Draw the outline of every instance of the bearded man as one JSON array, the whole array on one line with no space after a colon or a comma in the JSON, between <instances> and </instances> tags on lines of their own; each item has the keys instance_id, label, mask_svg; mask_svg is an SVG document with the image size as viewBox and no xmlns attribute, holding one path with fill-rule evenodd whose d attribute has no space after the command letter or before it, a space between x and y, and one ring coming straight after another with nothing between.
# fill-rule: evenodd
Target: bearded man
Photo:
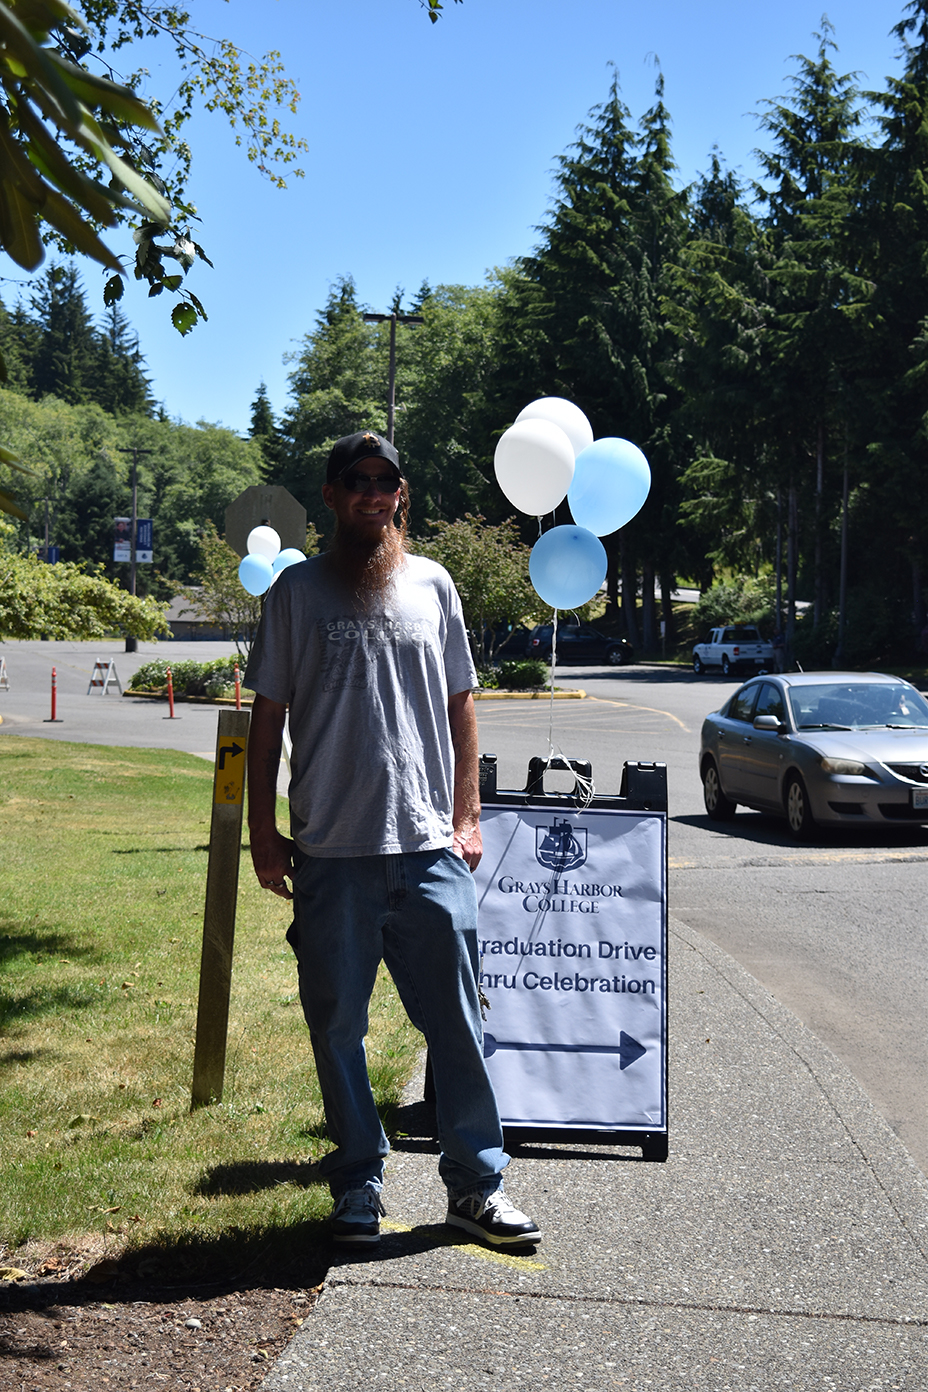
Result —
<instances>
[{"instance_id":1,"label":"bearded man","mask_svg":"<svg viewBox=\"0 0 928 1392\"><path fill-rule=\"evenodd\" d=\"M477 978L476 896L471 874L481 856L477 729L472 694L476 679L457 591L445 569L406 550L409 489L393 444L366 430L338 440L328 459L323 498L336 517L335 537L328 553L284 570L269 593L244 680L256 694L248 750L249 824L253 865L261 886L293 902L295 919L287 936L297 955L301 1001L309 1029L333 1149L318 1165L333 1195L332 1236L339 1243L367 1244L379 1241L386 1139L370 1089L364 1047L370 999L381 959L386 963L408 1015L427 1040L435 1085L441 1177L449 1194L446 1222L496 1246L520 1246L541 1240L537 1225L508 1202L501 1176L507 1163L498 1111L484 1062ZM276 790L283 726L288 710L291 741L290 840L276 829Z\"/></svg>"}]
</instances>

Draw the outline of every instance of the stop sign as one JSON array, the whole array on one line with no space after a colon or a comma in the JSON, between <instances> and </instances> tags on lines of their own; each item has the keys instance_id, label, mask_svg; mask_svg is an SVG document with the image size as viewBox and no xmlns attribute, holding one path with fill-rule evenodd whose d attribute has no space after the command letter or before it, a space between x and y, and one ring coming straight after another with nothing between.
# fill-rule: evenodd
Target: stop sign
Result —
<instances>
[{"instance_id":1,"label":"stop sign","mask_svg":"<svg viewBox=\"0 0 928 1392\"><path fill-rule=\"evenodd\" d=\"M243 558L247 551L247 538L252 529L262 524L271 526L281 537L281 549L292 548L304 551L306 540L306 510L285 487L277 485L253 485L244 490L225 510L225 541Z\"/></svg>"}]
</instances>

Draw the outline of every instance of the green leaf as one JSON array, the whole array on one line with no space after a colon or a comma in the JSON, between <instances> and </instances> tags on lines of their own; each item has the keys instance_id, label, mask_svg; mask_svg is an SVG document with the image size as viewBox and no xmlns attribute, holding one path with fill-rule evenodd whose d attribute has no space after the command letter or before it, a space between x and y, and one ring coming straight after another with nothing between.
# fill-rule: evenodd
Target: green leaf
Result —
<instances>
[{"instance_id":1,"label":"green leaf","mask_svg":"<svg viewBox=\"0 0 928 1392\"><path fill-rule=\"evenodd\" d=\"M77 126L80 122L80 108L74 96L51 60L51 56L35 39L6 5L0 4L0 46L19 61L29 78L58 105L62 127Z\"/></svg>"},{"instance_id":2,"label":"green leaf","mask_svg":"<svg viewBox=\"0 0 928 1392\"><path fill-rule=\"evenodd\" d=\"M0 109L0 167L4 181L14 181L25 197L40 208L45 196L45 186L40 176L27 157L22 145L13 138L5 113Z\"/></svg>"},{"instance_id":3,"label":"green leaf","mask_svg":"<svg viewBox=\"0 0 928 1392\"><path fill-rule=\"evenodd\" d=\"M195 327L197 320L197 312L189 303L175 305L171 315L172 322L181 335L185 336Z\"/></svg>"},{"instance_id":4,"label":"green leaf","mask_svg":"<svg viewBox=\"0 0 928 1392\"><path fill-rule=\"evenodd\" d=\"M56 54L50 55L51 61L59 68L66 83L81 101L90 107L101 107L106 111L133 125L148 129L160 134L161 130L153 114L129 89L91 72Z\"/></svg>"},{"instance_id":5,"label":"green leaf","mask_svg":"<svg viewBox=\"0 0 928 1392\"><path fill-rule=\"evenodd\" d=\"M25 270L34 270L44 259L44 250L39 233L35 205L23 198L18 188L12 182L0 181L0 238L6 251L15 262Z\"/></svg>"},{"instance_id":6,"label":"green leaf","mask_svg":"<svg viewBox=\"0 0 928 1392\"><path fill-rule=\"evenodd\" d=\"M6 447L0 445L0 462L7 464L22 473L37 477L36 471L24 464L18 454Z\"/></svg>"},{"instance_id":7,"label":"green leaf","mask_svg":"<svg viewBox=\"0 0 928 1392\"><path fill-rule=\"evenodd\" d=\"M171 275L164 277L163 284L165 288L175 293L183 283L183 275Z\"/></svg>"},{"instance_id":8,"label":"green leaf","mask_svg":"<svg viewBox=\"0 0 928 1392\"><path fill-rule=\"evenodd\" d=\"M111 277L107 282L104 288L103 300L106 306L113 304L122 299L124 292L124 281L121 275L118 274Z\"/></svg>"},{"instance_id":9,"label":"green leaf","mask_svg":"<svg viewBox=\"0 0 928 1392\"><path fill-rule=\"evenodd\" d=\"M29 516L6 494L0 491L0 511L15 516L21 520L27 521Z\"/></svg>"},{"instance_id":10,"label":"green leaf","mask_svg":"<svg viewBox=\"0 0 928 1392\"><path fill-rule=\"evenodd\" d=\"M204 320L209 319L201 302L195 294L188 290L187 292L188 298L198 313Z\"/></svg>"},{"instance_id":11,"label":"green leaf","mask_svg":"<svg viewBox=\"0 0 928 1392\"><path fill-rule=\"evenodd\" d=\"M158 296L163 292L164 287L164 283L160 281L157 281L150 286L149 295L150 298Z\"/></svg>"},{"instance_id":12,"label":"green leaf","mask_svg":"<svg viewBox=\"0 0 928 1392\"><path fill-rule=\"evenodd\" d=\"M107 165L120 182L162 226L167 226L171 219L171 207L168 201L159 195L149 183L123 160L117 156L103 136L97 121L87 112L84 116L79 133L81 138L88 143L97 157Z\"/></svg>"},{"instance_id":13,"label":"green leaf","mask_svg":"<svg viewBox=\"0 0 928 1392\"><path fill-rule=\"evenodd\" d=\"M78 251L114 271L118 271L122 268L119 260L104 244L74 206L65 199L54 189L48 187L42 213L43 217L74 245Z\"/></svg>"},{"instance_id":14,"label":"green leaf","mask_svg":"<svg viewBox=\"0 0 928 1392\"><path fill-rule=\"evenodd\" d=\"M87 177L72 165L51 135L26 102L21 102L16 110L20 128L29 142L28 153L36 167L64 193L79 203L93 219L105 225L113 225L115 218L112 205L117 201L109 191Z\"/></svg>"}]
</instances>

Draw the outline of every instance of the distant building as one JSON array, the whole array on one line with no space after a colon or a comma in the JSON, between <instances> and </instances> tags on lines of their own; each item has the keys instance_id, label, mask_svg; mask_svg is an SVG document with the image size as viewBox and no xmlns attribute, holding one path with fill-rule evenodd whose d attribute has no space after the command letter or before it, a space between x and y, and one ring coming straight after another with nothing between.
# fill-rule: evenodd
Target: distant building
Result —
<instances>
[{"instance_id":1,"label":"distant building","mask_svg":"<svg viewBox=\"0 0 928 1392\"><path fill-rule=\"evenodd\" d=\"M171 637L176 640L203 641L211 640L228 642L234 640L234 635L230 628L215 624L201 612L196 604L184 596L176 596L171 602L166 615L167 624Z\"/></svg>"}]
</instances>

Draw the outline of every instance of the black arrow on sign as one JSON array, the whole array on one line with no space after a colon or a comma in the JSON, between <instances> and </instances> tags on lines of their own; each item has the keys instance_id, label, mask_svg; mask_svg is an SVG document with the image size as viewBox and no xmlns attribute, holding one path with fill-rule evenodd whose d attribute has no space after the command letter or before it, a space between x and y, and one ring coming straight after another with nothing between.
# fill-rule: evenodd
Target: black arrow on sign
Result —
<instances>
[{"instance_id":1,"label":"black arrow on sign","mask_svg":"<svg viewBox=\"0 0 928 1392\"><path fill-rule=\"evenodd\" d=\"M484 1057L490 1057L499 1049L507 1050L540 1052L593 1053L619 1054L621 1072L644 1055L648 1049L624 1031L620 1031L620 1045L566 1044L548 1044L500 1041L490 1034L484 1034Z\"/></svg>"},{"instance_id":2,"label":"black arrow on sign","mask_svg":"<svg viewBox=\"0 0 928 1392\"><path fill-rule=\"evenodd\" d=\"M224 768L225 762L227 755L234 756L244 753L244 747L234 742L229 746L225 746L220 749L218 765L221 772Z\"/></svg>"}]
</instances>

